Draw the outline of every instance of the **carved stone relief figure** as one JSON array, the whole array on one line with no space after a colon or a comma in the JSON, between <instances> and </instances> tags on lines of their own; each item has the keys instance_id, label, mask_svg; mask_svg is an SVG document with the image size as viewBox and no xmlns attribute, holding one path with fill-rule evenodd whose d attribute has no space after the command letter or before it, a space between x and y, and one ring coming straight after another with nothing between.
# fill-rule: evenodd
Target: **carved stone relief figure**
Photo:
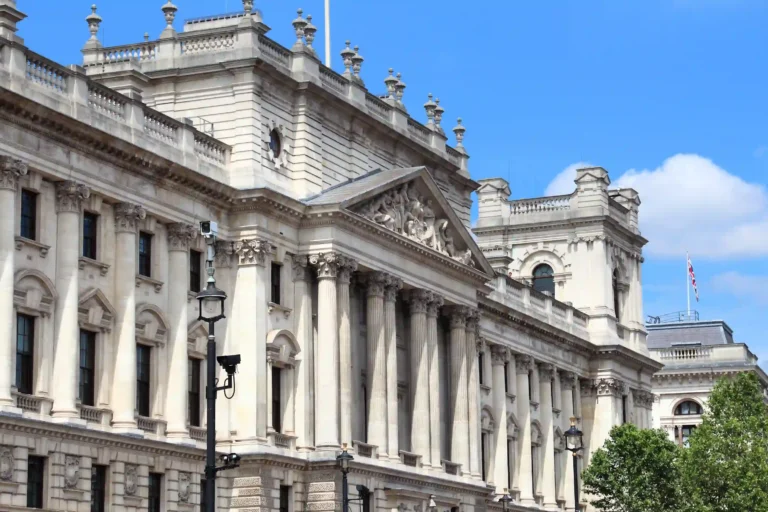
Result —
<instances>
[{"instance_id":1,"label":"carved stone relief figure","mask_svg":"<svg viewBox=\"0 0 768 512\"><path fill-rule=\"evenodd\" d=\"M79 478L80 462L80 458L75 456L66 456L65 463L65 479L64 479L66 488L71 489L76 488Z\"/></svg>"}]
</instances>

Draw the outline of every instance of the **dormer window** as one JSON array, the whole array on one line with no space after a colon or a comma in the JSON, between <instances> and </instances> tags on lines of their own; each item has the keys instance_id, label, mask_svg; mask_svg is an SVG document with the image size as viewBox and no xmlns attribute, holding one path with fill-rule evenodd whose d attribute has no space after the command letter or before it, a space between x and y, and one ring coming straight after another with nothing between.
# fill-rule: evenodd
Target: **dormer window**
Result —
<instances>
[{"instance_id":1,"label":"dormer window","mask_svg":"<svg viewBox=\"0 0 768 512\"><path fill-rule=\"evenodd\" d=\"M533 270L533 288L537 291L541 292L549 296L554 297L555 295L555 290L554 273L551 267L546 264L540 264Z\"/></svg>"}]
</instances>

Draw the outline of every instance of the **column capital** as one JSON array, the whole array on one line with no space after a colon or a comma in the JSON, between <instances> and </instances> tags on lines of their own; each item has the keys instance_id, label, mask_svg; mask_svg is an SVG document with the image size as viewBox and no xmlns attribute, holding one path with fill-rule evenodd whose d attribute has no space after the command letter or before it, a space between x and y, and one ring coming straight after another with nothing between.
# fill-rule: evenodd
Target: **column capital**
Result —
<instances>
[{"instance_id":1,"label":"column capital","mask_svg":"<svg viewBox=\"0 0 768 512\"><path fill-rule=\"evenodd\" d=\"M350 284L352 273L356 271L358 267L358 262L351 257L340 254L338 260L338 273L337 278L340 283L348 286Z\"/></svg>"},{"instance_id":2,"label":"column capital","mask_svg":"<svg viewBox=\"0 0 768 512\"><path fill-rule=\"evenodd\" d=\"M305 255L292 255L291 258L292 269L292 273L293 281L296 282L309 281L310 276L308 270L308 257Z\"/></svg>"},{"instance_id":3,"label":"column capital","mask_svg":"<svg viewBox=\"0 0 768 512\"><path fill-rule=\"evenodd\" d=\"M481 337L478 335L476 338L476 345L477 351L478 353L483 352L488 348L488 344L485 338Z\"/></svg>"},{"instance_id":4,"label":"column capital","mask_svg":"<svg viewBox=\"0 0 768 512\"><path fill-rule=\"evenodd\" d=\"M316 268L317 274L319 279L336 279L338 270L339 254L334 252L329 252L325 253L319 253L310 255L308 259L310 265Z\"/></svg>"},{"instance_id":5,"label":"column capital","mask_svg":"<svg viewBox=\"0 0 768 512\"><path fill-rule=\"evenodd\" d=\"M551 382L554 378L555 366L549 363L540 363L539 366L539 373L540 381L544 382L549 381Z\"/></svg>"},{"instance_id":6,"label":"column capital","mask_svg":"<svg viewBox=\"0 0 768 512\"><path fill-rule=\"evenodd\" d=\"M232 241L217 240L214 245L215 261L216 268L229 268L231 265L232 256L234 253L234 247Z\"/></svg>"},{"instance_id":7,"label":"column capital","mask_svg":"<svg viewBox=\"0 0 768 512\"><path fill-rule=\"evenodd\" d=\"M173 223L166 226L169 245L169 251L189 251L191 241L197 237L198 231L198 227L185 223Z\"/></svg>"},{"instance_id":8,"label":"column capital","mask_svg":"<svg viewBox=\"0 0 768 512\"><path fill-rule=\"evenodd\" d=\"M138 223L142 220L146 218L146 210L140 205L125 202L116 204L114 208L115 226L117 233L126 232L135 233L138 228Z\"/></svg>"},{"instance_id":9,"label":"column capital","mask_svg":"<svg viewBox=\"0 0 768 512\"><path fill-rule=\"evenodd\" d=\"M588 386L582 386L582 395L586 387L591 388L588 390L598 395L596 396L613 396L618 397L623 396L626 392L628 387L624 382L619 379L610 377L608 378L599 378L590 380Z\"/></svg>"},{"instance_id":10,"label":"column capital","mask_svg":"<svg viewBox=\"0 0 768 512\"><path fill-rule=\"evenodd\" d=\"M403 286L403 282L401 279L394 276L390 276L384 292L385 302L396 302L397 296L399 292Z\"/></svg>"},{"instance_id":11,"label":"column capital","mask_svg":"<svg viewBox=\"0 0 768 512\"><path fill-rule=\"evenodd\" d=\"M574 372L563 370L559 370L560 376L560 381L562 386L571 388L575 387L578 377Z\"/></svg>"},{"instance_id":12,"label":"column capital","mask_svg":"<svg viewBox=\"0 0 768 512\"><path fill-rule=\"evenodd\" d=\"M472 308L467 308L467 313L466 330L468 331L477 332L479 328L479 324L480 314L478 309Z\"/></svg>"},{"instance_id":13,"label":"column capital","mask_svg":"<svg viewBox=\"0 0 768 512\"><path fill-rule=\"evenodd\" d=\"M451 329L458 328L466 328L466 323L469 310L466 306L450 306L445 309L445 313L449 316Z\"/></svg>"},{"instance_id":14,"label":"column capital","mask_svg":"<svg viewBox=\"0 0 768 512\"><path fill-rule=\"evenodd\" d=\"M18 181L20 177L26 175L28 171L28 167L26 163L21 160L5 155L0 155L0 189L16 190L18 186Z\"/></svg>"},{"instance_id":15,"label":"column capital","mask_svg":"<svg viewBox=\"0 0 768 512\"><path fill-rule=\"evenodd\" d=\"M389 281L389 275L383 272L377 271L366 273L365 276L365 284L367 297L384 297L386 287Z\"/></svg>"},{"instance_id":16,"label":"column capital","mask_svg":"<svg viewBox=\"0 0 768 512\"><path fill-rule=\"evenodd\" d=\"M497 345L493 344L495 345L491 345L491 362L493 366L503 365L509 361L509 350L505 347L501 345Z\"/></svg>"},{"instance_id":17,"label":"column capital","mask_svg":"<svg viewBox=\"0 0 768 512\"><path fill-rule=\"evenodd\" d=\"M444 303L444 298L440 295L432 291L430 300L427 305L427 315L436 318L439 314L439 310L443 307Z\"/></svg>"},{"instance_id":18,"label":"column capital","mask_svg":"<svg viewBox=\"0 0 768 512\"><path fill-rule=\"evenodd\" d=\"M528 374L533 369L534 361L532 357L528 355L516 355L515 358L516 374Z\"/></svg>"},{"instance_id":19,"label":"column capital","mask_svg":"<svg viewBox=\"0 0 768 512\"><path fill-rule=\"evenodd\" d=\"M90 188L84 185L78 183L72 180L67 180L55 183L56 197L56 213L68 212L79 213L81 208L82 200L86 199L90 197Z\"/></svg>"},{"instance_id":20,"label":"column capital","mask_svg":"<svg viewBox=\"0 0 768 512\"><path fill-rule=\"evenodd\" d=\"M432 295L430 291L422 289L410 289L407 298L409 306L410 314L427 314L428 304L432 297Z\"/></svg>"},{"instance_id":21,"label":"column capital","mask_svg":"<svg viewBox=\"0 0 768 512\"><path fill-rule=\"evenodd\" d=\"M648 391L636 389L631 389L633 400L636 405L647 409L651 409L656 398L654 394Z\"/></svg>"},{"instance_id":22,"label":"column capital","mask_svg":"<svg viewBox=\"0 0 768 512\"><path fill-rule=\"evenodd\" d=\"M260 239L247 239L234 242L234 252L238 254L239 260L239 265L244 266L253 265L264 266L268 257L272 255L272 249L271 244L268 240Z\"/></svg>"}]
</instances>

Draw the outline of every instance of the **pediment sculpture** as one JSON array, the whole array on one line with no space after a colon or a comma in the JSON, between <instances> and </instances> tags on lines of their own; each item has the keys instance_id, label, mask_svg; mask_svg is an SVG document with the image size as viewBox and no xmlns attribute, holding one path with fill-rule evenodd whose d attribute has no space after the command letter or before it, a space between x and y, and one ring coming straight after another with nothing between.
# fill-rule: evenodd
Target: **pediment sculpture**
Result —
<instances>
[{"instance_id":1,"label":"pediment sculpture","mask_svg":"<svg viewBox=\"0 0 768 512\"><path fill-rule=\"evenodd\" d=\"M433 200L425 197L410 183L404 184L398 188L390 189L355 209L356 213L384 227L441 253L465 265L474 266L471 249L462 250L457 248L454 239L448 218L437 218L434 208Z\"/></svg>"}]
</instances>

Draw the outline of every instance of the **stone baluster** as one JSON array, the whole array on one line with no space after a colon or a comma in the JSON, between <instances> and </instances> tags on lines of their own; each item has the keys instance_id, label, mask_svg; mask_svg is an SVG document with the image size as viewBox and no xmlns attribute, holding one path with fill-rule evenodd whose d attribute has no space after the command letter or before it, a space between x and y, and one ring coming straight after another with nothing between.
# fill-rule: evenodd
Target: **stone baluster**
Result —
<instances>
[{"instance_id":1,"label":"stone baluster","mask_svg":"<svg viewBox=\"0 0 768 512\"><path fill-rule=\"evenodd\" d=\"M357 270L357 262L350 258L339 255L337 286L337 303L339 314L339 375L340 397L340 430L341 442L352 446L352 413L353 409L352 396L352 384L353 380L352 369L352 347L350 313L350 285L352 273Z\"/></svg>"},{"instance_id":2,"label":"stone baluster","mask_svg":"<svg viewBox=\"0 0 768 512\"><path fill-rule=\"evenodd\" d=\"M384 304L384 315L386 346L386 366L387 418L388 436L387 453L390 459L399 461L399 450L398 397L397 360L396 304L397 296L403 285L402 280L391 276L385 289Z\"/></svg>"},{"instance_id":3,"label":"stone baluster","mask_svg":"<svg viewBox=\"0 0 768 512\"><path fill-rule=\"evenodd\" d=\"M175 223L167 226L169 251L168 302L168 312L170 324L169 342L170 366L166 379L167 383L166 416L168 437L185 438L189 436L187 426L187 400L182 397L188 397L188 310L187 303L189 284L189 254L190 243L197 237L198 227L184 223Z\"/></svg>"},{"instance_id":4,"label":"stone baluster","mask_svg":"<svg viewBox=\"0 0 768 512\"><path fill-rule=\"evenodd\" d=\"M368 352L366 373L368 381L367 391L368 395L367 442L380 448L382 455L386 452L387 432L386 370L386 344L384 322L384 293L389 277L386 273L378 272L372 272L367 277L367 344Z\"/></svg>"},{"instance_id":5,"label":"stone baluster","mask_svg":"<svg viewBox=\"0 0 768 512\"><path fill-rule=\"evenodd\" d=\"M542 448L543 452L540 478L544 500L544 507L548 509L552 507L557 508L555 481L554 438L552 389L555 369L553 365L547 363L539 364L540 394L540 405L539 416L543 437Z\"/></svg>"},{"instance_id":6,"label":"stone baluster","mask_svg":"<svg viewBox=\"0 0 768 512\"><path fill-rule=\"evenodd\" d=\"M518 485L520 492L520 504L530 506L536 505L533 493L532 463L531 452L531 410L529 382L529 376L533 367L533 360L530 356L522 355L516 355L515 360L517 387L517 395L516 399L519 425L519 434L518 473Z\"/></svg>"},{"instance_id":7,"label":"stone baluster","mask_svg":"<svg viewBox=\"0 0 768 512\"><path fill-rule=\"evenodd\" d=\"M561 395L561 429L565 432L570 426L570 417L575 416L574 409L574 389L577 379L574 373L567 371L560 371ZM564 461L564 467L562 472L564 485L563 489L566 511L574 511L573 464L569 457L563 457ZM567 455L571 452L565 452Z\"/></svg>"},{"instance_id":8,"label":"stone baluster","mask_svg":"<svg viewBox=\"0 0 768 512\"><path fill-rule=\"evenodd\" d=\"M307 256L294 255L292 259L292 273L294 285L295 309L295 331L302 357L297 366L297 389L295 407L296 411L297 437L297 449L302 451L310 449L313 445L314 433L314 399L315 393L313 381L314 371L314 354L312 308L311 281L307 266Z\"/></svg>"},{"instance_id":9,"label":"stone baluster","mask_svg":"<svg viewBox=\"0 0 768 512\"><path fill-rule=\"evenodd\" d=\"M430 462L433 467L440 467L442 458L441 427L441 412L440 389L441 385L439 356L438 349L438 326L437 322L440 310L443 305L443 298L433 292L427 307L427 348L429 363L429 392L430 444Z\"/></svg>"},{"instance_id":10,"label":"stone baluster","mask_svg":"<svg viewBox=\"0 0 768 512\"><path fill-rule=\"evenodd\" d=\"M80 254L79 237L72 235L79 232L81 206L82 200L90 197L90 188L70 180L56 183L57 240L56 247L56 287L58 298L55 304L55 357L53 363L53 383L52 392L53 398L52 417L57 418L79 418L76 402L78 391L79 332L78 317L79 281L78 259Z\"/></svg>"},{"instance_id":11,"label":"stone baluster","mask_svg":"<svg viewBox=\"0 0 768 512\"><path fill-rule=\"evenodd\" d=\"M502 494L504 489L509 487L507 437L507 404L504 366L509 360L509 351L501 345L491 345L492 382L492 392L494 415L496 419L495 444L495 458L492 472L497 494Z\"/></svg>"},{"instance_id":12,"label":"stone baluster","mask_svg":"<svg viewBox=\"0 0 768 512\"><path fill-rule=\"evenodd\" d=\"M480 431L480 414L478 358L477 337L479 314L478 310L471 310L467 319L466 330L466 343L468 374L467 384L469 433L470 472L473 477L480 478L482 474L480 467L481 462Z\"/></svg>"},{"instance_id":13,"label":"stone baluster","mask_svg":"<svg viewBox=\"0 0 768 512\"><path fill-rule=\"evenodd\" d=\"M411 417L411 452L421 456L423 465L429 465L430 452L429 423L429 375L427 347L427 305L432 296L429 291L421 289L415 289L410 291L408 298L410 313L410 363L411 375L410 381L412 412Z\"/></svg>"},{"instance_id":14,"label":"stone baluster","mask_svg":"<svg viewBox=\"0 0 768 512\"><path fill-rule=\"evenodd\" d=\"M8 213L16 211L15 204L19 178L27 174L27 164L17 159L2 155L0 159L0 211L5 212L0 218L0 408L13 407L13 398L11 394L11 388L14 382L14 376L13 372L15 343L13 332L15 323L13 301L14 291L15 215Z\"/></svg>"},{"instance_id":15,"label":"stone baluster","mask_svg":"<svg viewBox=\"0 0 768 512\"><path fill-rule=\"evenodd\" d=\"M316 446L320 450L337 450L340 444L338 420L339 416L339 395L338 362L339 346L338 339L337 278L339 257L337 253L330 252L311 255L309 261L316 268L318 277L318 335L316 361L316 371L318 391L316 395L316 406L318 413L315 417Z\"/></svg>"},{"instance_id":16,"label":"stone baluster","mask_svg":"<svg viewBox=\"0 0 768 512\"><path fill-rule=\"evenodd\" d=\"M135 412L136 408L136 340L135 335L136 301L135 294L138 223L146 217L146 212L142 206L129 203L121 203L114 206L116 238L115 243L115 262L114 277L116 317L115 322L117 334L114 360L120 363L115 365L112 386L112 405L113 413L112 424L114 428L132 430L136 428Z\"/></svg>"},{"instance_id":17,"label":"stone baluster","mask_svg":"<svg viewBox=\"0 0 768 512\"><path fill-rule=\"evenodd\" d=\"M466 329L467 307L455 306L449 309L450 321L451 390L451 405L452 409L451 434L451 458L453 462L461 465L464 474L469 475L469 445L468 438L469 434L468 415L467 380Z\"/></svg>"}]
</instances>

